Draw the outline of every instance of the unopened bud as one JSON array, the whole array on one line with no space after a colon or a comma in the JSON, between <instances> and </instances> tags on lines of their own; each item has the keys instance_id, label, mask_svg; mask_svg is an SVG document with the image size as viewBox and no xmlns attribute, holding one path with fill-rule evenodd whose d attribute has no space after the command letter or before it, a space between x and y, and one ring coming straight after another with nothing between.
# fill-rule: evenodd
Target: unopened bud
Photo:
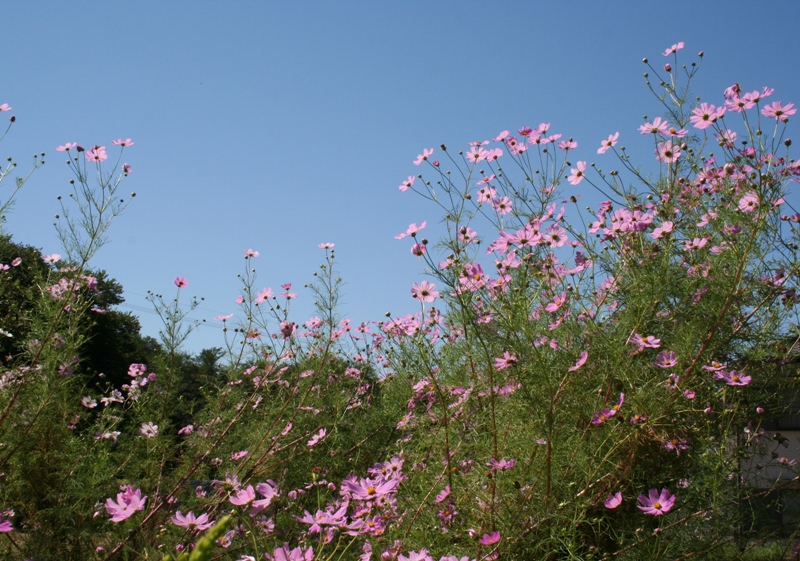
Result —
<instances>
[{"instance_id":1,"label":"unopened bud","mask_svg":"<svg viewBox=\"0 0 800 561\"><path fill-rule=\"evenodd\" d=\"M664 69L666 72L670 72L672 68L670 64L668 63L664 65Z\"/></svg>"}]
</instances>

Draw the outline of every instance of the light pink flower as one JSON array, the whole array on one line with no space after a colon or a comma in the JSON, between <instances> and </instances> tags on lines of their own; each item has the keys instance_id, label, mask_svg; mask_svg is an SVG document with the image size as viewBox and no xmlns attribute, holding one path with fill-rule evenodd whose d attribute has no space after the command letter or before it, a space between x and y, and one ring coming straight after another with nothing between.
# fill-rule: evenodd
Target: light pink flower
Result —
<instances>
[{"instance_id":1,"label":"light pink flower","mask_svg":"<svg viewBox=\"0 0 800 561\"><path fill-rule=\"evenodd\" d=\"M134 142L129 138L123 140L122 138L112 141L112 144L124 147L134 145Z\"/></svg>"},{"instance_id":2,"label":"light pink flower","mask_svg":"<svg viewBox=\"0 0 800 561\"><path fill-rule=\"evenodd\" d=\"M428 221L423 221L421 225L417 226L417 224L415 223L410 224L406 231L402 233L395 236L395 239L402 239L409 236L415 237L417 233L426 227Z\"/></svg>"},{"instance_id":3,"label":"light pink flower","mask_svg":"<svg viewBox=\"0 0 800 561\"><path fill-rule=\"evenodd\" d=\"M567 178L569 183L573 185L578 185L585 177L586 161L578 161L575 168L571 168L571 175Z\"/></svg>"},{"instance_id":4,"label":"light pink flower","mask_svg":"<svg viewBox=\"0 0 800 561\"><path fill-rule=\"evenodd\" d=\"M143 510L147 497L141 497L141 489L135 489L129 486L125 486L122 492L117 494L115 501L110 498L106 500L105 508L111 516L111 522L120 522L128 518L137 511Z\"/></svg>"},{"instance_id":5,"label":"light pink flower","mask_svg":"<svg viewBox=\"0 0 800 561\"><path fill-rule=\"evenodd\" d=\"M204 513L197 517L191 511L184 515L179 510L170 520L176 525L191 530L205 531L214 525L214 521L209 521L208 515Z\"/></svg>"},{"instance_id":6,"label":"light pink flower","mask_svg":"<svg viewBox=\"0 0 800 561\"><path fill-rule=\"evenodd\" d=\"M331 249L335 247L335 245L334 243L326 242L325 243L321 243L318 247L322 249Z\"/></svg>"},{"instance_id":7,"label":"light pink flower","mask_svg":"<svg viewBox=\"0 0 800 561\"><path fill-rule=\"evenodd\" d=\"M658 143L655 152L657 156L657 161L664 163L673 163L680 157L681 153L680 146L669 141Z\"/></svg>"},{"instance_id":8,"label":"light pink flower","mask_svg":"<svg viewBox=\"0 0 800 561\"><path fill-rule=\"evenodd\" d=\"M86 152L85 156L88 161L99 163L106 160L107 158L106 150L104 146L99 146L95 145L93 148Z\"/></svg>"},{"instance_id":9,"label":"light pink flower","mask_svg":"<svg viewBox=\"0 0 800 561\"><path fill-rule=\"evenodd\" d=\"M724 107L717 108L713 105L704 102L693 110L690 120L696 128L702 130L711 126L716 120L724 115L725 111Z\"/></svg>"},{"instance_id":10,"label":"light pink flower","mask_svg":"<svg viewBox=\"0 0 800 561\"><path fill-rule=\"evenodd\" d=\"M669 48L665 50L662 54L665 56L675 53L679 50L684 48L685 45L684 42L679 42L675 44L674 44Z\"/></svg>"},{"instance_id":11,"label":"light pink flower","mask_svg":"<svg viewBox=\"0 0 800 561\"><path fill-rule=\"evenodd\" d=\"M664 120L660 117L656 117L652 123L646 123L638 128L642 134L654 134L667 135L669 130L669 125L668 121Z\"/></svg>"},{"instance_id":12,"label":"light pink flower","mask_svg":"<svg viewBox=\"0 0 800 561\"><path fill-rule=\"evenodd\" d=\"M767 105L760 111L765 117L772 118L784 122L788 122L788 117L795 114L796 110L793 103L789 103L784 107L781 102L777 101Z\"/></svg>"},{"instance_id":13,"label":"light pink flower","mask_svg":"<svg viewBox=\"0 0 800 561\"><path fill-rule=\"evenodd\" d=\"M754 191L749 191L739 200L738 205L739 210L743 212L748 213L754 212L757 208L759 204L759 199L758 194Z\"/></svg>"},{"instance_id":14,"label":"light pink flower","mask_svg":"<svg viewBox=\"0 0 800 561\"><path fill-rule=\"evenodd\" d=\"M619 132L614 133L616 134L611 135L605 140L601 142L601 147L597 151L598 154L604 154L607 150L616 145L619 136Z\"/></svg>"},{"instance_id":15,"label":"light pink flower","mask_svg":"<svg viewBox=\"0 0 800 561\"><path fill-rule=\"evenodd\" d=\"M252 249L245 249L247 250L243 250L243 251L245 258L255 258L259 256L259 252Z\"/></svg>"},{"instance_id":16,"label":"light pink flower","mask_svg":"<svg viewBox=\"0 0 800 561\"><path fill-rule=\"evenodd\" d=\"M273 296L273 292L271 288L267 287L258 292L255 301L256 305L262 303L266 301Z\"/></svg>"},{"instance_id":17,"label":"light pink flower","mask_svg":"<svg viewBox=\"0 0 800 561\"><path fill-rule=\"evenodd\" d=\"M421 302L426 303L432 302L441 294L435 290L436 286L428 281L424 281L421 283L414 283L414 284L411 290L413 298L417 299Z\"/></svg>"},{"instance_id":18,"label":"light pink flower","mask_svg":"<svg viewBox=\"0 0 800 561\"><path fill-rule=\"evenodd\" d=\"M77 147L77 143L66 143L63 145L61 145L56 148L57 151L68 151L73 148Z\"/></svg>"},{"instance_id":19,"label":"light pink flower","mask_svg":"<svg viewBox=\"0 0 800 561\"><path fill-rule=\"evenodd\" d=\"M419 154L414 162L413 161L414 165L420 165L422 162L427 160L429 156L433 154L433 149L426 149L428 148L424 149L422 154Z\"/></svg>"},{"instance_id":20,"label":"light pink flower","mask_svg":"<svg viewBox=\"0 0 800 561\"><path fill-rule=\"evenodd\" d=\"M173 282L178 288L183 288L187 286L188 285L188 281L186 278L182 277L176 277Z\"/></svg>"},{"instance_id":21,"label":"light pink flower","mask_svg":"<svg viewBox=\"0 0 800 561\"><path fill-rule=\"evenodd\" d=\"M400 191L403 192L407 191L413 184L415 180L415 176L408 176L407 180L400 185L399 188Z\"/></svg>"}]
</instances>

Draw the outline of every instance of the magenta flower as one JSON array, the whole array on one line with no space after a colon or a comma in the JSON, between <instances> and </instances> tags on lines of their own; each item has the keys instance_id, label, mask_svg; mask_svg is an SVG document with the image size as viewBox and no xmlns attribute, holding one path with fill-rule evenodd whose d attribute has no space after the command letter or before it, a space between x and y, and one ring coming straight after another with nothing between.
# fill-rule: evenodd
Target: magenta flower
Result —
<instances>
[{"instance_id":1,"label":"magenta flower","mask_svg":"<svg viewBox=\"0 0 800 561\"><path fill-rule=\"evenodd\" d=\"M5 533L13 531L14 529L10 520L2 520L0 517L0 533Z\"/></svg>"},{"instance_id":2,"label":"magenta flower","mask_svg":"<svg viewBox=\"0 0 800 561\"><path fill-rule=\"evenodd\" d=\"M414 284L411 290L413 298L417 299L421 302L432 302L439 296L439 292L435 290L436 286L428 281L424 281L421 283L414 283Z\"/></svg>"},{"instance_id":3,"label":"magenta flower","mask_svg":"<svg viewBox=\"0 0 800 561\"><path fill-rule=\"evenodd\" d=\"M426 252L426 248L425 244L417 243L413 245L411 249L411 253L417 256L421 256L425 254Z\"/></svg>"},{"instance_id":4,"label":"magenta flower","mask_svg":"<svg viewBox=\"0 0 800 561\"><path fill-rule=\"evenodd\" d=\"M567 179L569 183L573 185L578 185L585 177L586 161L577 161L577 168L571 168L571 174Z\"/></svg>"},{"instance_id":5,"label":"magenta flower","mask_svg":"<svg viewBox=\"0 0 800 561\"><path fill-rule=\"evenodd\" d=\"M608 497L604 502L605 507L609 509L614 509L618 507L622 502L623 497L621 492L616 492Z\"/></svg>"},{"instance_id":6,"label":"magenta flower","mask_svg":"<svg viewBox=\"0 0 800 561\"><path fill-rule=\"evenodd\" d=\"M214 525L214 521L209 521L208 515L204 513L197 517L191 511L184 515L179 510L170 520L176 525L191 530L205 531Z\"/></svg>"},{"instance_id":7,"label":"magenta flower","mask_svg":"<svg viewBox=\"0 0 800 561\"><path fill-rule=\"evenodd\" d=\"M479 540L479 544L488 546L496 544L500 541L501 535L499 532L495 531L490 534L486 534L481 538Z\"/></svg>"},{"instance_id":8,"label":"magenta flower","mask_svg":"<svg viewBox=\"0 0 800 561\"><path fill-rule=\"evenodd\" d=\"M516 463L515 459L506 460L505 458L499 460L492 458L490 462L486 463L487 466L492 468L492 471L496 472L499 471L505 471L510 469L514 467Z\"/></svg>"},{"instance_id":9,"label":"magenta flower","mask_svg":"<svg viewBox=\"0 0 800 561\"><path fill-rule=\"evenodd\" d=\"M640 505L636 506L645 513L650 515L659 516L671 510L675 503L676 497L669 492L666 488L662 488L660 495L656 489L650 489L647 496L642 494L638 498Z\"/></svg>"},{"instance_id":10,"label":"magenta flower","mask_svg":"<svg viewBox=\"0 0 800 561\"><path fill-rule=\"evenodd\" d=\"M135 513L136 511L143 510L147 497L141 497L141 489L135 489L130 486L125 486L122 492L117 494L115 501L110 498L106 500L105 508L111 516L111 521L117 523L125 520Z\"/></svg>"},{"instance_id":11,"label":"magenta flower","mask_svg":"<svg viewBox=\"0 0 800 561\"><path fill-rule=\"evenodd\" d=\"M176 277L173 282L178 288L183 288L187 286L188 285L188 281L186 278L182 277Z\"/></svg>"}]
</instances>

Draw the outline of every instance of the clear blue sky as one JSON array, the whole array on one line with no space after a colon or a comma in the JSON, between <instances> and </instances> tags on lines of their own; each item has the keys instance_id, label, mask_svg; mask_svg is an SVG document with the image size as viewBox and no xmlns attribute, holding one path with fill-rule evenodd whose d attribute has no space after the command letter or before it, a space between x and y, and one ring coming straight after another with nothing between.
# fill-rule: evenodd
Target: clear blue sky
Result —
<instances>
[{"instance_id":1,"label":"clear blue sky","mask_svg":"<svg viewBox=\"0 0 800 561\"><path fill-rule=\"evenodd\" d=\"M125 308L139 315L146 334L156 335L159 325L144 297L148 290L173 295L172 279L181 275L189 279L188 293L206 298L193 317L208 319L235 311L245 248L258 250L259 288L293 282L299 293L292 318L300 324L312 315L311 295L302 288L324 257L319 242L334 242L345 284L343 313L356 321L381 319L388 309L396 316L419 309L410 294L411 284L425 279L421 264L409 252L410 243L393 239L412 222L438 222L436 209L396 186L418 170L411 163L424 147L465 147L468 141L492 138L501 130L552 122L552 129L580 142L574 159L595 160L600 140L619 130L623 144L652 160L652 146L637 133L643 116L662 112L644 85L642 57L662 63L661 51L684 40L683 61L704 50L704 65L696 81L697 95L719 105L723 89L737 81L747 90L774 86L774 100L799 103L800 3L793 1L763 3L731 1L702 7L697 2L585 1L561 2L374 2L360 2L150 1L124 2L7 2L3 7L1 103L11 104L18 121L0 148L2 158L13 154L24 171L34 153L47 152L47 164L30 179L6 225L17 241L40 247L46 253L61 252L52 224L59 194L66 194L70 172L55 147L68 142L111 147L111 139L131 137L135 142L124 158L134 167L123 191L137 191L138 197L111 229L111 243L98 254L92 266L106 270L125 287ZM189 351L223 345L218 322L209 321L186 344Z\"/></svg>"}]
</instances>

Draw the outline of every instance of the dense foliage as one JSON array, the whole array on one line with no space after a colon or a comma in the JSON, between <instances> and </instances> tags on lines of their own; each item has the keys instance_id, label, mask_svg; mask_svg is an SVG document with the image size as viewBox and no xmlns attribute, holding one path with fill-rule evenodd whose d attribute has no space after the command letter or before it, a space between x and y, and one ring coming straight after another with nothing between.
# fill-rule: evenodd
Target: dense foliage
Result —
<instances>
[{"instance_id":1,"label":"dense foliage","mask_svg":"<svg viewBox=\"0 0 800 561\"><path fill-rule=\"evenodd\" d=\"M786 487L798 481L792 456L798 444L770 429L791 413L796 387L798 244L790 185L800 174L784 134L794 105L766 101L773 91L727 88L720 106L690 103L689 85L699 66L678 66L679 43L666 50L663 70L650 66L665 113L641 125L639 138L652 143L658 171L651 176L633 164L613 133L596 149L602 165L573 159L579 145L542 125L509 131L461 151L425 149L414 162L425 170L399 185L439 207L445 237L435 244L422 237L426 222L402 232L430 278L412 286L420 313L357 325L340 316L334 245L322 243L325 260L310 285L319 315L300 324L291 317L292 286L277 293L257 285L256 250L245 249L239 315L225 317L224 346L191 357L180 349L194 326L185 317L198 302L180 300L188 280L175 278L175 299L149 295L164 324L159 341L141 336L136 318L113 308L121 302L121 285L88 266L113 220L129 202L117 193L130 168L120 159L108 170L106 148L59 147L71 160L74 194L62 207L59 228L66 259L14 243L7 233L0 241L0 316L4 357L0 382L0 541L8 557L22 559L251 559L294 560L686 559L785 558L798 537L793 527L770 519ZM578 189L600 193L602 200L583 208ZM97 186L90 182L87 168L97 168ZM134 143L119 139L121 151Z\"/></svg>"}]
</instances>

